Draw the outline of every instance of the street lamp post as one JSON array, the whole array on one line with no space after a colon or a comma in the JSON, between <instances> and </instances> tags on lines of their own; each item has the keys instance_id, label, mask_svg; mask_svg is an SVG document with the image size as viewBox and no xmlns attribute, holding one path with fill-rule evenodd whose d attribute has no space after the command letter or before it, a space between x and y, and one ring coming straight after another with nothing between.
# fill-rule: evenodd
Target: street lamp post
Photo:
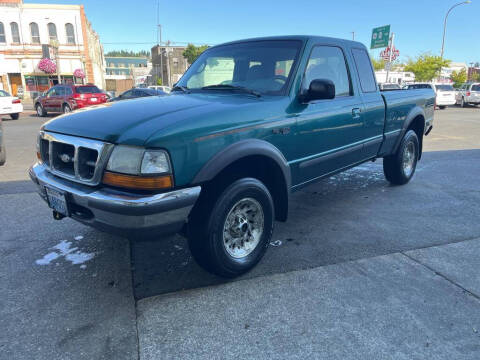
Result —
<instances>
[{"instance_id":1,"label":"street lamp post","mask_svg":"<svg viewBox=\"0 0 480 360\"><path fill-rule=\"evenodd\" d=\"M467 0L462 2L461 2L454 5L448 10L445 16L444 21L443 36L442 40L441 55L442 60L443 58L444 53L444 49L446 30L447 20L450 13L455 7L465 4L467 4L471 3L471 0Z\"/></svg>"}]
</instances>

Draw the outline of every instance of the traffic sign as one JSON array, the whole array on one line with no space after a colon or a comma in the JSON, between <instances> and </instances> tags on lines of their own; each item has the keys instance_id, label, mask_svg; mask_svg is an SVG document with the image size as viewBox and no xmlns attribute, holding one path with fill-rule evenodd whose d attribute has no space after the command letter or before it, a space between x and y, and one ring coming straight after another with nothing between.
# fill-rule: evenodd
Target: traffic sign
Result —
<instances>
[{"instance_id":1,"label":"traffic sign","mask_svg":"<svg viewBox=\"0 0 480 360\"><path fill-rule=\"evenodd\" d=\"M385 25L387 26L377 27L379 28L374 28L372 32L371 45L371 49L382 48L387 47L388 45L390 34L390 25Z\"/></svg>"},{"instance_id":2,"label":"traffic sign","mask_svg":"<svg viewBox=\"0 0 480 360\"><path fill-rule=\"evenodd\" d=\"M389 45L386 49L381 51L380 53L380 57L386 62L392 61L396 60L399 55L399 50L397 49L393 46L393 50L392 52ZM390 55L390 51L391 53L391 58Z\"/></svg>"}]
</instances>

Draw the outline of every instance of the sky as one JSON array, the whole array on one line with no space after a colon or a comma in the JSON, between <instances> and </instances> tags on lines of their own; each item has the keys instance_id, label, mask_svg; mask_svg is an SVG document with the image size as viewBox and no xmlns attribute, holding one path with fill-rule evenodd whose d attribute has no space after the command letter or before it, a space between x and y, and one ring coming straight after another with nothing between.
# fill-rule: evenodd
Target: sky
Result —
<instances>
[{"instance_id":1,"label":"sky","mask_svg":"<svg viewBox=\"0 0 480 360\"><path fill-rule=\"evenodd\" d=\"M157 0L24 0L25 3L83 4L88 19L104 45L104 51L126 49L133 50L150 49L157 41L157 22L162 23L162 41L170 40L177 45L190 43L212 45L239 39L273 35L317 35L351 39L354 31L356 39L369 47L372 28L389 24L395 35L395 46L400 52L400 62L425 52L440 54L444 17L449 8L460 0L337 0L332 1L318 0L314 1L306 0L236 0L179 0L173 1ZM473 0L470 4L458 6L450 14L448 18L444 57L455 62L480 62L480 0ZM371 50L376 58L381 50Z\"/></svg>"}]
</instances>

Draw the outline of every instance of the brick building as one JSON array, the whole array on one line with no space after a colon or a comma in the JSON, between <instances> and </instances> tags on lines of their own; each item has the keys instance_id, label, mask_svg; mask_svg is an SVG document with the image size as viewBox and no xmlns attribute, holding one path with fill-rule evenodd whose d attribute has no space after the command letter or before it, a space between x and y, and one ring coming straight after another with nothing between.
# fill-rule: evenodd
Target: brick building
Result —
<instances>
[{"instance_id":1,"label":"brick building","mask_svg":"<svg viewBox=\"0 0 480 360\"><path fill-rule=\"evenodd\" d=\"M22 0L0 0L0 87L13 94L22 96L27 99L35 97L38 93L44 91L58 82L58 77L62 83L79 83L84 82L93 83L102 88L105 86L103 49L98 36L93 29L86 17L83 5L31 4L24 4ZM38 64L42 58L50 58L56 63L59 74L47 74L38 69ZM86 75L85 80L74 78L73 73L76 69L82 69Z\"/></svg>"}]
</instances>

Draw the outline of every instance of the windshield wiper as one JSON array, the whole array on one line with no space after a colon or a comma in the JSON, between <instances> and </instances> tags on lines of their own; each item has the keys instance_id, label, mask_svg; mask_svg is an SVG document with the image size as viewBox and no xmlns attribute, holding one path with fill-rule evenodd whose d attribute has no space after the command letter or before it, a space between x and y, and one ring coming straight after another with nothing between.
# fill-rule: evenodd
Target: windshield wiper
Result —
<instances>
[{"instance_id":1,"label":"windshield wiper","mask_svg":"<svg viewBox=\"0 0 480 360\"><path fill-rule=\"evenodd\" d=\"M206 90L210 89L219 90L239 90L246 93L251 94L257 97L261 97L260 93L256 91L242 86L238 86L227 84L217 84L215 85L211 85L202 87L201 89Z\"/></svg>"},{"instance_id":2,"label":"windshield wiper","mask_svg":"<svg viewBox=\"0 0 480 360\"><path fill-rule=\"evenodd\" d=\"M185 93L190 93L189 88L185 86L184 86L177 85L172 88L172 91L177 91L179 90Z\"/></svg>"}]
</instances>

